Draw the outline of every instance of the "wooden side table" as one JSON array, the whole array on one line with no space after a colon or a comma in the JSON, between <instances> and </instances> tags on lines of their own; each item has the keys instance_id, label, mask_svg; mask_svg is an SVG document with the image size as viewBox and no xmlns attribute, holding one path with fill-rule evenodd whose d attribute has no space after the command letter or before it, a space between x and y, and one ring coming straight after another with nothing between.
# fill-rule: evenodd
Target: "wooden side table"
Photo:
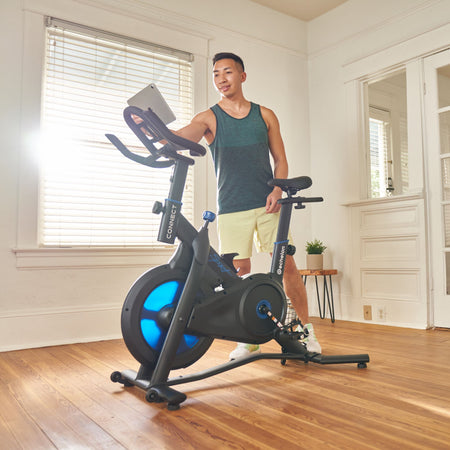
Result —
<instances>
[{"instance_id":1,"label":"wooden side table","mask_svg":"<svg viewBox=\"0 0 450 450\"><path fill-rule=\"evenodd\" d=\"M328 303L328 307L330 312L331 323L335 321L334 301L333 297L332 280L331 276L335 275L339 272L334 269L327 270L299 270L299 272L302 277L303 281L306 287L307 277L310 276L315 276L315 281L317 297L320 318L324 319L326 315L326 303ZM322 307L321 304L317 276L323 276L323 290ZM328 290L327 275L328 277L330 290Z\"/></svg>"}]
</instances>

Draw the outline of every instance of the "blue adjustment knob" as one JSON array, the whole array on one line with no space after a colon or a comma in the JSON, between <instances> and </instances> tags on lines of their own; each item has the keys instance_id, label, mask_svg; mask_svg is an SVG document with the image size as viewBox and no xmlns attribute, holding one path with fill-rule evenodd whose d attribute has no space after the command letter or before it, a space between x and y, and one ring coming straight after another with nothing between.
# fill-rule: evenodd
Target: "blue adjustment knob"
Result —
<instances>
[{"instance_id":1,"label":"blue adjustment knob","mask_svg":"<svg viewBox=\"0 0 450 450\"><path fill-rule=\"evenodd\" d=\"M210 211L204 211L203 214L203 220L210 222L213 222L215 220L216 216L216 214Z\"/></svg>"}]
</instances>

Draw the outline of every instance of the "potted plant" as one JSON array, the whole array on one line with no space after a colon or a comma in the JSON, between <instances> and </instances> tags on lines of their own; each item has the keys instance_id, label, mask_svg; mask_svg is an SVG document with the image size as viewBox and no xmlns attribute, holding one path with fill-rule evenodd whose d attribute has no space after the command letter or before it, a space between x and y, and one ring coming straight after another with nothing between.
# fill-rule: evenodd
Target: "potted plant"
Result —
<instances>
[{"instance_id":1,"label":"potted plant","mask_svg":"<svg viewBox=\"0 0 450 450\"><path fill-rule=\"evenodd\" d=\"M323 243L323 242L317 239L312 240L314 241L307 241L305 248L307 253L306 258L306 264L308 270L323 270L323 252L327 248Z\"/></svg>"}]
</instances>

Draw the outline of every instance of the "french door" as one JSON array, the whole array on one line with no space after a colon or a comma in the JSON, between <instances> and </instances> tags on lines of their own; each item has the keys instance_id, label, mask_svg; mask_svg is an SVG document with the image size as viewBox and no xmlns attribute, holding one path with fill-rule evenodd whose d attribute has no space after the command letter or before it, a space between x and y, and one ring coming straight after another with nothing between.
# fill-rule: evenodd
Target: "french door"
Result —
<instances>
[{"instance_id":1,"label":"french door","mask_svg":"<svg viewBox=\"0 0 450 450\"><path fill-rule=\"evenodd\" d=\"M425 102L424 100L425 112L426 153L428 169L428 209L429 213L431 262L432 296L431 317L433 326L450 328L450 48L424 59Z\"/></svg>"}]
</instances>

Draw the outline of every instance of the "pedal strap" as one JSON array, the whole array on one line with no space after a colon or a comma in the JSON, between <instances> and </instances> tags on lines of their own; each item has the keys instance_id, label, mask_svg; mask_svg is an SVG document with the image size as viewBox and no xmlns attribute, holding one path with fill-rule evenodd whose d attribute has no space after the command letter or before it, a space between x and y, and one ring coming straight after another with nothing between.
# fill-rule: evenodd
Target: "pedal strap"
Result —
<instances>
[{"instance_id":1,"label":"pedal strap","mask_svg":"<svg viewBox=\"0 0 450 450\"><path fill-rule=\"evenodd\" d=\"M284 324L275 317L269 307L265 304L262 304L259 309L259 312L268 316L276 325L281 332L285 332L291 336L296 338L300 340L306 338L309 334L307 329L303 327L303 326L300 320L296 319L288 324ZM295 326L300 326L301 332L293 330Z\"/></svg>"}]
</instances>

